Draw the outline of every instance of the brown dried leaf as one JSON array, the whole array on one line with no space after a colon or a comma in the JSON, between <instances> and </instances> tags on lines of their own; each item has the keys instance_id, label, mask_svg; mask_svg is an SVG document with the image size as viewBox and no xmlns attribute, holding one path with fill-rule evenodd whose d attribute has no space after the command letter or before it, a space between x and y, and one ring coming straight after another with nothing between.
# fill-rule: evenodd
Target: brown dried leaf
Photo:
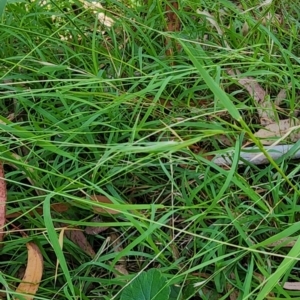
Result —
<instances>
[{"instance_id":1,"label":"brown dried leaf","mask_svg":"<svg viewBox=\"0 0 300 300\"><path fill-rule=\"evenodd\" d=\"M256 138L262 138L261 142L266 145L274 143L275 140L282 137L290 132L292 127L293 127L300 124L299 120L295 120L285 119L286 120L281 120L280 119L278 123L273 123L266 126L254 134ZM294 142L298 140L299 140L300 136L299 132L295 132L297 133L291 133L290 136L290 140ZM268 139L271 138L273 139Z\"/></svg>"},{"instance_id":2,"label":"brown dried leaf","mask_svg":"<svg viewBox=\"0 0 300 300\"><path fill-rule=\"evenodd\" d=\"M267 125L274 122L276 119L276 115L272 106L272 104L268 99L266 91L265 91L253 77L248 77L240 78L242 74L237 70L227 69L227 73L232 76L238 76L238 83L244 87L250 95L255 100L259 117L260 117L260 121L261 125Z\"/></svg>"},{"instance_id":3,"label":"brown dried leaf","mask_svg":"<svg viewBox=\"0 0 300 300\"><path fill-rule=\"evenodd\" d=\"M4 229L6 221L6 204L7 196L6 187L5 176L4 172L3 163L0 163L0 243L2 242L5 234Z\"/></svg>"},{"instance_id":4,"label":"brown dried leaf","mask_svg":"<svg viewBox=\"0 0 300 300\"><path fill-rule=\"evenodd\" d=\"M118 264L114 266L116 270L123 275L127 275L129 274L126 268L127 264L127 262L126 257L122 257L118 262ZM120 252L124 249L123 248L118 241L120 240L120 238L116 233L112 233L110 236L110 240L111 239L114 252ZM116 276L118 276L117 274Z\"/></svg>"},{"instance_id":5,"label":"brown dried leaf","mask_svg":"<svg viewBox=\"0 0 300 300\"><path fill-rule=\"evenodd\" d=\"M114 214L118 214L120 213L119 211L108 208L104 208L96 206L93 206L93 211L96 213ZM107 204L113 204L113 202L111 200L104 196L100 195L95 195L91 197L91 200L98 201L96 202Z\"/></svg>"},{"instance_id":6,"label":"brown dried leaf","mask_svg":"<svg viewBox=\"0 0 300 300\"><path fill-rule=\"evenodd\" d=\"M33 243L31 242L26 244L28 252L28 260L24 276L21 283L19 285L16 290L16 293L27 294L22 297L27 300L32 300L38 289L42 277L43 271L43 258L41 253L38 247Z\"/></svg>"},{"instance_id":7,"label":"brown dried leaf","mask_svg":"<svg viewBox=\"0 0 300 300\"><path fill-rule=\"evenodd\" d=\"M89 242L87 240L84 234L81 230L78 230L75 228L71 229L65 229L65 234L67 238L68 238L81 248L83 251L91 257L94 258L96 254Z\"/></svg>"},{"instance_id":8,"label":"brown dried leaf","mask_svg":"<svg viewBox=\"0 0 300 300\"><path fill-rule=\"evenodd\" d=\"M115 252L119 252L123 250L123 248L118 241L120 240L120 238L116 233L112 233L111 235L110 233L110 238L112 243L113 249Z\"/></svg>"},{"instance_id":9,"label":"brown dried leaf","mask_svg":"<svg viewBox=\"0 0 300 300\"><path fill-rule=\"evenodd\" d=\"M120 274L124 275L128 275L129 273L126 268L126 266L121 264L117 264L116 266L115 264L115 268L114 266L115 270L117 270ZM117 274L116 276L118 276Z\"/></svg>"},{"instance_id":10,"label":"brown dried leaf","mask_svg":"<svg viewBox=\"0 0 300 300\"><path fill-rule=\"evenodd\" d=\"M85 233L92 235L95 235L107 230L110 227L91 226L87 226L85 229ZM92 222L98 223L103 222L99 216L98 216L94 218L93 217Z\"/></svg>"}]
</instances>

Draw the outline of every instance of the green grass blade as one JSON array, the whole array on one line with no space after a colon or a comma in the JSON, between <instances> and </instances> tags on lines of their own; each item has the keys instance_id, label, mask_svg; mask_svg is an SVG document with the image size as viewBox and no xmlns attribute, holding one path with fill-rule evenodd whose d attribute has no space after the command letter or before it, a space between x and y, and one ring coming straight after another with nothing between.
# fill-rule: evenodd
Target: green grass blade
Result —
<instances>
[{"instance_id":1,"label":"green grass blade","mask_svg":"<svg viewBox=\"0 0 300 300\"><path fill-rule=\"evenodd\" d=\"M213 79L197 59L197 54L194 49L188 46L183 42L180 41L180 42L188 56L198 71L200 75L213 93L214 93L215 97L220 101L227 110L232 117L238 121L240 121L242 117L241 116L238 110L234 104L232 102L227 95Z\"/></svg>"},{"instance_id":2,"label":"green grass blade","mask_svg":"<svg viewBox=\"0 0 300 300\"><path fill-rule=\"evenodd\" d=\"M64 254L59 243L58 236L53 223L51 213L50 201L53 195L49 194L50 195L47 195L44 201L43 208L43 213L45 221L45 225L47 230L48 236L59 263L64 275L66 280L68 284L67 288L69 288L72 295L72 299L76 299L76 296L75 291L70 272L69 271L66 260L64 256Z\"/></svg>"},{"instance_id":3,"label":"green grass blade","mask_svg":"<svg viewBox=\"0 0 300 300\"><path fill-rule=\"evenodd\" d=\"M293 265L298 261L294 258L299 258L300 254L300 237L299 237L296 242L292 249L289 252L282 262L281 262L276 271L267 278L267 281L257 296L256 300L263 300L267 298L267 296L280 281L280 280L286 273L291 267Z\"/></svg>"}]
</instances>

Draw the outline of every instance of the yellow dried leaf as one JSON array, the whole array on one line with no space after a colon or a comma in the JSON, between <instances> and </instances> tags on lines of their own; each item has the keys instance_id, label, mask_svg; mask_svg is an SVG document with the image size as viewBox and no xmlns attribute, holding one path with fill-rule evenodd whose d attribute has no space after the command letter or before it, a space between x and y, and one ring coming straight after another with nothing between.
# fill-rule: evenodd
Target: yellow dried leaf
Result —
<instances>
[{"instance_id":1,"label":"yellow dried leaf","mask_svg":"<svg viewBox=\"0 0 300 300\"><path fill-rule=\"evenodd\" d=\"M38 289L42 277L43 271L43 258L41 253L38 247L34 243L30 242L26 244L28 252L28 259L26 268L24 276L21 283L19 285L16 290L16 293L22 294L23 298L27 300L32 300Z\"/></svg>"},{"instance_id":2,"label":"yellow dried leaf","mask_svg":"<svg viewBox=\"0 0 300 300\"><path fill-rule=\"evenodd\" d=\"M59 235L59 240L58 238L59 244L61 249L63 249L63 241L65 230L67 228L63 227ZM55 272L54 280L56 283L57 277L59 264L59 260L57 258Z\"/></svg>"}]
</instances>

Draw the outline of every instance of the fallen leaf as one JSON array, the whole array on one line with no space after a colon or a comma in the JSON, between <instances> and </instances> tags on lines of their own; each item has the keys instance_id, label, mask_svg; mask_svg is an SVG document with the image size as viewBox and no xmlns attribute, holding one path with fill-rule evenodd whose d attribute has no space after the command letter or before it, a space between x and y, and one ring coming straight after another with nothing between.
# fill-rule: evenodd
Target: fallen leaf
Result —
<instances>
[{"instance_id":1,"label":"fallen leaf","mask_svg":"<svg viewBox=\"0 0 300 300\"><path fill-rule=\"evenodd\" d=\"M59 243L59 247L60 245L61 250L63 250L63 241L65 233L66 227L63 227L60 232L58 241ZM56 265L54 279L55 285L56 283L58 273L59 261L57 258L56 263Z\"/></svg>"},{"instance_id":2,"label":"fallen leaf","mask_svg":"<svg viewBox=\"0 0 300 300\"><path fill-rule=\"evenodd\" d=\"M127 262L126 257L123 257L119 259L118 264L117 263L114 267L117 272L122 274L123 275L128 275L129 273L126 268L127 264ZM112 233L110 236L110 237L112 244L114 253L115 252L120 252L124 249L123 248L120 243L120 238L116 233ZM116 277L118 277L118 274L116 274Z\"/></svg>"},{"instance_id":3,"label":"fallen leaf","mask_svg":"<svg viewBox=\"0 0 300 300\"><path fill-rule=\"evenodd\" d=\"M292 127L296 126L300 124L299 120L296 120L287 119L283 120L279 120L278 123L273 123L266 126L254 134L256 138L262 138L261 142L266 145L274 143L275 140L282 137L290 132L291 132ZM290 140L294 142L296 142L300 137L299 130L298 132L290 134Z\"/></svg>"},{"instance_id":4,"label":"fallen leaf","mask_svg":"<svg viewBox=\"0 0 300 300\"><path fill-rule=\"evenodd\" d=\"M42 277L43 271L43 258L41 253L38 247L34 243L30 242L26 244L28 252L28 259L24 277L23 277L22 281L16 289L16 293L22 294L22 298L28 300L32 300L38 289Z\"/></svg>"},{"instance_id":5,"label":"fallen leaf","mask_svg":"<svg viewBox=\"0 0 300 300\"><path fill-rule=\"evenodd\" d=\"M93 211L96 213L114 214L118 214L120 213L119 211L108 208L101 207L97 206L93 206ZM91 196L91 200L101 203L109 204L113 204L113 202L111 200L104 196L100 195L93 195L95 196Z\"/></svg>"},{"instance_id":6,"label":"fallen leaf","mask_svg":"<svg viewBox=\"0 0 300 300\"><path fill-rule=\"evenodd\" d=\"M114 252L120 252L124 249L123 248L120 243L120 238L116 233L112 233L111 235L110 233L110 237L112 244Z\"/></svg>"},{"instance_id":7,"label":"fallen leaf","mask_svg":"<svg viewBox=\"0 0 300 300\"><path fill-rule=\"evenodd\" d=\"M65 236L75 243L77 245L87 254L91 257L94 258L96 254L92 247L86 238L83 232L82 231L75 228L70 229L66 228L65 231Z\"/></svg>"},{"instance_id":8,"label":"fallen leaf","mask_svg":"<svg viewBox=\"0 0 300 300\"><path fill-rule=\"evenodd\" d=\"M291 290L295 290L300 291L300 282L285 282L283 286L284 289Z\"/></svg>"},{"instance_id":9,"label":"fallen leaf","mask_svg":"<svg viewBox=\"0 0 300 300\"><path fill-rule=\"evenodd\" d=\"M286 89L281 89L277 96L276 97L274 101L275 105L278 106L282 103L282 101L286 99L287 95L287 93ZM288 88L292 87L291 86L289 83Z\"/></svg>"},{"instance_id":10,"label":"fallen leaf","mask_svg":"<svg viewBox=\"0 0 300 300\"><path fill-rule=\"evenodd\" d=\"M95 235L107 230L110 227L91 226L87 226L85 229L85 233L92 235ZM102 223L103 222L99 216L98 216L94 218L93 217L92 222Z\"/></svg>"},{"instance_id":11,"label":"fallen leaf","mask_svg":"<svg viewBox=\"0 0 300 300\"><path fill-rule=\"evenodd\" d=\"M6 218L6 202L7 198L6 187L5 177L3 165L4 164L0 163L0 243L2 242L5 234L4 230Z\"/></svg>"},{"instance_id":12,"label":"fallen leaf","mask_svg":"<svg viewBox=\"0 0 300 300\"><path fill-rule=\"evenodd\" d=\"M243 36L246 36L248 34L249 30L249 26L247 22L244 22L241 32Z\"/></svg>"},{"instance_id":13,"label":"fallen leaf","mask_svg":"<svg viewBox=\"0 0 300 300\"><path fill-rule=\"evenodd\" d=\"M116 271L120 273L122 275L128 275L129 273L126 268L127 267L121 264L116 264L118 265L114 265L116 266L114 267ZM118 274L116 274L116 277L118 277Z\"/></svg>"},{"instance_id":14,"label":"fallen leaf","mask_svg":"<svg viewBox=\"0 0 300 300\"><path fill-rule=\"evenodd\" d=\"M268 247L275 247L279 246L284 247L293 247L295 244L298 237L290 237L288 238L283 238L275 242L269 244Z\"/></svg>"},{"instance_id":15,"label":"fallen leaf","mask_svg":"<svg viewBox=\"0 0 300 300\"><path fill-rule=\"evenodd\" d=\"M242 74L237 70L227 69L227 73L231 76L236 76L239 84L244 87L256 103L257 111L260 118L260 121L261 125L267 125L274 122L276 119L276 115L274 112L271 101L268 100L267 94L266 92L253 77L245 77L241 78Z\"/></svg>"}]
</instances>

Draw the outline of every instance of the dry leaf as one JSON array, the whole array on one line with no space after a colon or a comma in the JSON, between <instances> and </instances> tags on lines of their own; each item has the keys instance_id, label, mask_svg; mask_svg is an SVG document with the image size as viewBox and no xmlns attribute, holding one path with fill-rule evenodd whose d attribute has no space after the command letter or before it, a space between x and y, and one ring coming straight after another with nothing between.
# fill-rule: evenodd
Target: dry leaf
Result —
<instances>
[{"instance_id":1,"label":"dry leaf","mask_svg":"<svg viewBox=\"0 0 300 300\"><path fill-rule=\"evenodd\" d=\"M282 102L282 101L286 99L287 95L287 93L286 89L281 89L277 96L276 97L274 102L276 106L279 106ZM292 86L289 83L288 87Z\"/></svg>"},{"instance_id":2,"label":"dry leaf","mask_svg":"<svg viewBox=\"0 0 300 300\"><path fill-rule=\"evenodd\" d=\"M238 76L238 83L244 87L250 95L255 100L259 117L260 117L260 121L261 125L267 125L274 122L276 120L276 116L273 109L272 104L268 99L266 91L262 88L254 78L250 77L248 77L240 78L242 74L237 70L227 69L227 73L232 76Z\"/></svg>"},{"instance_id":3,"label":"dry leaf","mask_svg":"<svg viewBox=\"0 0 300 300\"><path fill-rule=\"evenodd\" d=\"M58 238L59 245L62 251L63 249L63 240L66 228L67 227L63 227L59 235L59 240ZM58 273L59 261L57 258L56 263L55 274L54 279L55 284L56 282Z\"/></svg>"},{"instance_id":4,"label":"dry leaf","mask_svg":"<svg viewBox=\"0 0 300 300\"><path fill-rule=\"evenodd\" d=\"M284 289L289 290L295 290L300 291L300 282L285 282L283 286Z\"/></svg>"},{"instance_id":5,"label":"dry leaf","mask_svg":"<svg viewBox=\"0 0 300 300\"><path fill-rule=\"evenodd\" d=\"M126 257L122 257L118 262L118 264L114 266L116 270L123 275L127 275L129 274L126 268L127 264L127 262ZM124 249L123 248L118 241L120 238L116 233L112 233L110 236L111 239L114 252L120 252ZM116 273L116 277L118 276Z\"/></svg>"},{"instance_id":6,"label":"dry leaf","mask_svg":"<svg viewBox=\"0 0 300 300\"><path fill-rule=\"evenodd\" d=\"M25 294L29 294L22 297L27 300L32 300L39 287L43 272L43 258L41 253L38 247L33 243L31 242L26 244L28 252L28 260L24 276L21 283L19 285L16 290L16 293Z\"/></svg>"},{"instance_id":7,"label":"dry leaf","mask_svg":"<svg viewBox=\"0 0 300 300\"><path fill-rule=\"evenodd\" d=\"M119 211L108 208L101 207L95 206L93 206L93 211L96 213L114 214L118 214L120 213ZM91 197L91 200L98 201L96 202L108 204L113 204L113 202L111 200L104 196L100 195L95 195Z\"/></svg>"},{"instance_id":8,"label":"dry leaf","mask_svg":"<svg viewBox=\"0 0 300 300\"><path fill-rule=\"evenodd\" d=\"M4 164L0 163L0 244L3 240L5 232L4 231L4 230L6 219L6 199L7 201L6 185L4 171L3 165Z\"/></svg>"},{"instance_id":9,"label":"dry leaf","mask_svg":"<svg viewBox=\"0 0 300 300\"><path fill-rule=\"evenodd\" d=\"M275 242L269 244L268 247L275 247L279 246L284 247L293 247L295 245L296 241L296 239L299 237L290 237L288 238L283 238Z\"/></svg>"},{"instance_id":10,"label":"dry leaf","mask_svg":"<svg viewBox=\"0 0 300 300\"><path fill-rule=\"evenodd\" d=\"M299 120L295 120L285 119L286 120L281 120L280 119L278 123L273 123L266 126L254 134L256 138L261 138L262 140L261 142L266 145L274 143L275 140L282 137L290 132L292 127L293 127L300 124ZM290 136L290 140L294 142L298 140L299 140L300 136L299 132L297 133L291 133ZM267 138L273 138L271 139L267 140L269 139Z\"/></svg>"},{"instance_id":11,"label":"dry leaf","mask_svg":"<svg viewBox=\"0 0 300 300\"><path fill-rule=\"evenodd\" d=\"M124 275L128 275L129 273L126 268L127 267L121 264L117 264L116 266L115 264L115 268L114 266L115 270L117 270L120 274Z\"/></svg>"},{"instance_id":12,"label":"dry leaf","mask_svg":"<svg viewBox=\"0 0 300 300\"><path fill-rule=\"evenodd\" d=\"M81 248L83 251L91 257L94 258L96 254L89 242L87 240L83 232L82 231L75 228L71 229L65 229L65 234L67 238L68 238Z\"/></svg>"},{"instance_id":13,"label":"dry leaf","mask_svg":"<svg viewBox=\"0 0 300 300\"><path fill-rule=\"evenodd\" d=\"M87 226L85 229L85 233L92 235L95 235L107 230L109 227L92 226ZM98 216L94 218L93 217L92 222L98 223L103 222L99 216Z\"/></svg>"},{"instance_id":14,"label":"dry leaf","mask_svg":"<svg viewBox=\"0 0 300 300\"><path fill-rule=\"evenodd\" d=\"M246 36L248 34L249 30L249 26L247 22L246 21L243 25L242 30L241 31L243 36Z\"/></svg>"}]
</instances>

